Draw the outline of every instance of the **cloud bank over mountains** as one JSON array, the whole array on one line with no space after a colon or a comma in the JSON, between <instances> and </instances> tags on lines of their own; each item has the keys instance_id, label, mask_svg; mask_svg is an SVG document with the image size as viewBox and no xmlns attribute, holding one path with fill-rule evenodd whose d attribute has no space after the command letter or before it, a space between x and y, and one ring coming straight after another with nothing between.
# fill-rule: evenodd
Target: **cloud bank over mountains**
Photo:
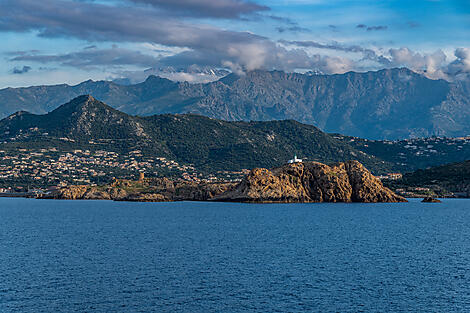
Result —
<instances>
[{"instance_id":1,"label":"cloud bank over mountains","mask_svg":"<svg viewBox=\"0 0 470 313\"><path fill-rule=\"evenodd\" d=\"M250 1L228 0L178 0L130 0L133 2L147 4L159 9L163 10L167 13L175 15L179 15L195 17L207 17L214 18L237 19L247 15L271 10L266 6L257 4Z\"/></svg>"},{"instance_id":2,"label":"cloud bank over mountains","mask_svg":"<svg viewBox=\"0 0 470 313\"><path fill-rule=\"evenodd\" d=\"M274 15L270 7L253 1L235 0L118 0L86 1L58 0L2 0L0 4L0 32L19 33L34 33L41 38L71 38L82 41L88 45L85 49L63 53L43 53L35 49L28 51L10 52L7 57L9 62L23 62L29 64L15 68L20 72L31 72L30 63L73 68L86 71L105 69L117 77L127 75L131 79L142 76L143 70L150 68L169 67L181 69L193 66L208 67L217 69L226 68L238 73L259 69L293 71L313 70L327 74L397 67L407 67L434 79L441 78L451 80L466 78L470 70L469 48L457 48L452 56L439 49L430 53L417 52L405 47L399 48L384 48L371 45L352 45L336 42L324 42L308 40L290 40L271 38L246 31L231 30L210 22L216 20L242 21L263 20L274 20L285 25L273 27L274 31L281 35L287 31L308 33L308 29L303 28L289 18ZM356 28L360 31L383 33L388 31L388 25L357 24ZM138 48L140 44L151 44L167 48L167 52ZM104 43L112 46L102 47Z\"/></svg>"}]
</instances>

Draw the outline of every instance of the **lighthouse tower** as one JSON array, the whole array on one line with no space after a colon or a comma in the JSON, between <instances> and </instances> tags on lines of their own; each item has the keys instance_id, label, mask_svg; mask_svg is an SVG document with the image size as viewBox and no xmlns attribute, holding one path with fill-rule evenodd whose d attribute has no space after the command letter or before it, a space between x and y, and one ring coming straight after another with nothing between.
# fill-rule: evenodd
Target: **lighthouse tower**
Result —
<instances>
[{"instance_id":1,"label":"lighthouse tower","mask_svg":"<svg viewBox=\"0 0 470 313\"><path fill-rule=\"evenodd\" d=\"M289 164L296 163L302 163L302 159L298 159L296 154L294 157L294 158L288 161Z\"/></svg>"}]
</instances>

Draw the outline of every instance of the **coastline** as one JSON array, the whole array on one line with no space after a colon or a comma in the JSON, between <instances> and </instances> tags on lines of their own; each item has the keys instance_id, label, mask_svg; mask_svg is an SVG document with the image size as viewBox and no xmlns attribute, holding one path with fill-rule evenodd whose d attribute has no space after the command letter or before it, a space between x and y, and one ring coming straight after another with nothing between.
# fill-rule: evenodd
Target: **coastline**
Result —
<instances>
[{"instance_id":1,"label":"coastline","mask_svg":"<svg viewBox=\"0 0 470 313\"><path fill-rule=\"evenodd\" d=\"M84 200L106 200L136 202L165 202L188 201L228 202L239 203L380 203L407 202L407 200L387 188L360 163L355 160L330 165L314 162L295 162L273 169L255 168L239 182L222 182L200 183L177 180L171 180L167 178L146 178L142 176L138 181L114 179L110 184L100 186L82 185L74 185L63 187L43 193L37 190L27 193L5 193L3 197L19 197L43 199Z\"/></svg>"},{"instance_id":2,"label":"coastline","mask_svg":"<svg viewBox=\"0 0 470 313\"><path fill-rule=\"evenodd\" d=\"M316 201L294 202L284 201L286 202L276 201L265 201L261 202L251 201L244 201L240 202L234 201L202 200L189 199L173 200L151 201L126 199L107 199L103 198L85 199L77 199L55 198L45 197L41 195L20 193L1 193L0 198L20 198L42 200L67 200L80 201L95 200L104 201L127 202L188 202L207 202L230 203L249 203L258 204L283 203L287 204L292 203L341 203L345 204L352 203L362 203L360 202L320 202ZM470 197L439 197L434 198L437 199L446 200L451 199L462 200L466 200L470 199ZM407 199L423 199L428 196L407 196L403 198Z\"/></svg>"}]
</instances>

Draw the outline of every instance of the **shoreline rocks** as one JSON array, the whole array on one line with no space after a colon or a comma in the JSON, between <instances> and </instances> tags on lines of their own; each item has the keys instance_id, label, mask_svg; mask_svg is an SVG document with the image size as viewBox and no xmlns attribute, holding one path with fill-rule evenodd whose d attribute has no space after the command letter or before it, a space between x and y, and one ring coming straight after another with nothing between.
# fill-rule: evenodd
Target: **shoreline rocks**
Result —
<instances>
[{"instance_id":1,"label":"shoreline rocks","mask_svg":"<svg viewBox=\"0 0 470 313\"><path fill-rule=\"evenodd\" d=\"M360 163L355 160L342 163L337 163L329 166L318 162L311 162L288 164L272 170L262 169L254 169L235 188L215 197L211 200L217 201L266 203L271 202L289 203L298 202L360 202L365 203L388 202L408 202L405 198L397 195L387 188Z\"/></svg>"},{"instance_id":2,"label":"shoreline rocks","mask_svg":"<svg viewBox=\"0 0 470 313\"><path fill-rule=\"evenodd\" d=\"M438 199L431 197L426 197L420 202L427 203L440 203L442 202Z\"/></svg>"},{"instance_id":3,"label":"shoreline rocks","mask_svg":"<svg viewBox=\"0 0 470 313\"><path fill-rule=\"evenodd\" d=\"M316 162L294 163L270 170L261 168L253 169L240 183L196 183L170 180L166 178L145 179L140 181L116 180L107 186L95 187L81 185L65 187L52 194L43 196L40 198L59 199L99 199L121 201L154 202L173 201L208 201L231 202L278 203L341 202L361 202L365 203L386 202L408 202L405 198L397 195L387 188L360 163L356 160L328 165Z\"/></svg>"},{"instance_id":4,"label":"shoreline rocks","mask_svg":"<svg viewBox=\"0 0 470 313\"><path fill-rule=\"evenodd\" d=\"M108 185L96 187L97 186L76 185L68 186L60 189L50 194L37 196L41 199L87 200L108 200L121 201L144 202L192 201L207 201L211 199L215 196L226 191L227 189L232 187L235 183L196 183L177 181L172 181L166 178L157 178L153 179L145 179L140 181L120 180L116 180Z\"/></svg>"}]
</instances>

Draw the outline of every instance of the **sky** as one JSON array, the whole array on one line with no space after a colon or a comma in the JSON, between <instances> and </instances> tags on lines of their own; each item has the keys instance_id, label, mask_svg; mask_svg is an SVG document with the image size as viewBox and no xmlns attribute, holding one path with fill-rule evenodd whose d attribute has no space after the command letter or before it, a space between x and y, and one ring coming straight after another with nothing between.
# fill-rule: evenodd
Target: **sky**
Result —
<instances>
[{"instance_id":1,"label":"sky","mask_svg":"<svg viewBox=\"0 0 470 313\"><path fill-rule=\"evenodd\" d=\"M466 79L470 71L470 0L271 0L14 0L0 0L0 88L52 84L76 84L82 81L123 79L129 82L139 82L151 74L160 74L172 79L199 83L216 78L208 69L225 69L239 74L258 69L334 74L355 71L360 72L398 67L407 67L432 79L445 79L450 81ZM200 69L207 70L204 74L199 73Z\"/></svg>"}]
</instances>

